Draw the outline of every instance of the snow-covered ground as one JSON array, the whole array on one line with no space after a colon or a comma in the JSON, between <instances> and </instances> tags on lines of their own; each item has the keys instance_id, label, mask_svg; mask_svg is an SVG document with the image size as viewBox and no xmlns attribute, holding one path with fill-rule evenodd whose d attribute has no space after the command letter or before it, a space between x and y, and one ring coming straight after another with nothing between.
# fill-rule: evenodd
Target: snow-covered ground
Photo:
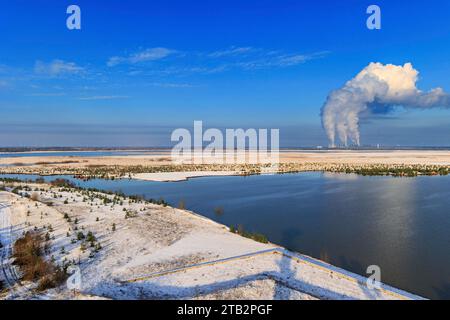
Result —
<instances>
[{"instance_id":1,"label":"snow-covered ground","mask_svg":"<svg viewBox=\"0 0 450 320\"><path fill-rule=\"evenodd\" d=\"M9 200L9 196L5 198L5 193L0 193L0 241L1 245L0 252L0 279L8 291L9 298L18 298L25 297L28 292L27 285L20 282L20 272L17 267L13 265L11 257L13 250L13 245L15 241L21 234L22 224L15 224L10 221L12 217L10 208L11 204L4 199Z\"/></svg>"},{"instance_id":2,"label":"snow-covered ground","mask_svg":"<svg viewBox=\"0 0 450 320\"><path fill-rule=\"evenodd\" d=\"M35 201L6 192L0 192L0 202L10 205L10 221L1 223L11 225L22 232L35 229L50 235L51 250L49 257L53 256L56 263L71 261L81 270L81 287L76 295L64 286L32 298L61 299L90 298L135 299L353 299L418 299L419 297L383 285L381 289L369 289L364 278L314 259L287 251L272 244L259 243L230 232L227 227L188 211L165 206L92 192L70 191L44 185L32 185L32 190L39 187L39 191L27 191L28 195L36 192L40 201ZM78 232L86 236L89 231L95 236L94 247L86 240L77 240ZM5 294L4 298L16 298ZM22 298L31 298L29 293Z\"/></svg>"},{"instance_id":3,"label":"snow-covered ground","mask_svg":"<svg viewBox=\"0 0 450 320\"><path fill-rule=\"evenodd\" d=\"M163 172L147 173L143 173L133 174L132 177L133 179L150 181L169 182L183 181L192 178L196 177L219 176L223 176L238 175L239 173L235 171L186 171L184 172Z\"/></svg>"},{"instance_id":4,"label":"snow-covered ground","mask_svg":"<svg viewBox=\"0 0 450 320\"><path fill-rule=\"evenodd\" d=\"M14 273L10 270L9 258L11 253L12 241L12 235L10 219L10 214L9 205L6 203L0 202L0 252L0 272L2 275L2 279L6 286L10 288L15 284Z\"/></svg>"}]
</instances>

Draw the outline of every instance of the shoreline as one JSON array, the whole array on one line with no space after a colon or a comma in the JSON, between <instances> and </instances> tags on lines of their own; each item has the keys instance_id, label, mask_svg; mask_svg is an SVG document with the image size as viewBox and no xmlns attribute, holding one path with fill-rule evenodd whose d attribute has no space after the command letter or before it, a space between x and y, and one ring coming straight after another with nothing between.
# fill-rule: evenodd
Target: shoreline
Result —
<instances>
[{"instance_id":1,"label":"shoreline","mask_svg":"<svg viewBox=\"0 0 450 320\"><path fill-rule=\"evenodd\" d=\"M229 166L224 168L211 166L181 166L173 165L139 168L137 171L135 167L109 168L104 168L92 170L79 169L69 170L66 168L53 168L4 165L0 164L0 175L35 175L44 177L47 176L72 176L80 180L101 179L111 180L120 179L129 179L145 181L164 182L178 182L200 177L237 176L266 175L291 174L299 173L314 172L349 174L354 174L364 176L381 176L404 177L431 176L446 176L450 174L450 165L410 165L400 164L388 165L382 164L359 166L361 165L311 164L304 166L292 164L280 165L281 169L275 170L261 166Z\"/></svg>"},{"instance_id":2,"label":"shoreline","mask_svg":"<svg viewBox=\"0 0 450 320\"><path fill-rule=\"evenodd\" d=\"M231 176L237 176L242 175L238 172L234 171L184 171L180 172L165 172L145 173L135 174L131 175L131 179L138 180L146 181L163 182L175 182L186 181L193 178L206 177Z\"/></svg>"},{"instance_id":3,"label":"shoreline","mask_svg":"<svg viewBox=\"0 0 450 320\"><path fill-rule=\"evenodd\" d=\"M145 180L166 181L184 180L189 177L211 175L226 175L230 172L240 175L246 175L263 173L280 173L316 171L358 173L370 175L385 175L389 174L411 176L423 174L447 174L450 170L450 151L381 151L377 152L357 151L327 151L313 152L281 152L278 168L274 169L265 164L174 164L169 156L155 155L139 155L86 157L48 156L26 157L0 158L0 173L11 174L68 175L78 176L88 178L111 178L134 177ZM170 175L177 175L173 172L178 172L179 178ZM169 176L166 180L165 175Z\"/></svg>"},{"instance_id":4,"label":"shoreline","mask_svg":"<svg viewBox=\"0 0 450 320\"><path fill-rule=\"evenodd\" d=\"M242 291L257 298L270 298L275 283L279 283L289 298L296 299L393 299L423 299L419 296L385 285L374 291L365 287L366 278L305 255L294 253L270 243L263 244L230 232L229 228L194 212L156 204L127 202L127 197L122 200L125 204L121 207L120 202L104 205L93 199L94 208L83 201L87 196L82 190L66 191L40 183L41 190L45 185L45 191L39 191L39 197L53 202L50 207L40 202L35 202L38 207L34 209L33 201L7 192L0 192L0 201L11 203L11 223L17 226L26 223L30 229L35 225L52 223L56 237L52 247L52 253L58 262L81 254L81 263L87 272L82 294L111 298L133 298L136 291L145 292L150 296L163 295L170 298L185 297L191 298L212 297L237 299ZM75 207L78 211L75 215L85 230L92 230L104 248L109 243L108 255L101 250L90 259L88 253L80 253L79 242L73 244L64 234L71 224L64 220L63 213L73 216ZM153 266L158 266L160 276L129 283L125 280L142 277L155 271ZM189 286L194 284L203 288L204 294L193 294ZM53 298L67 298L68 292L56 290ZM180 273L167 271L199 264L203 265L187 269ZM113 232L104 229L113 221L117 224L117 231ZM123 217L122 208L135 212L128 219ZM281 250L281 252L261 255L256 253L266 250ZM43 216L44 222L39 220L39 212L44 209L49 215ZM99 192L89 194L94 198L107 196ZM234 286L225 288L220 284L231 282ZM64 245L65 254L61 254L60 245ZM252 255L247 259L241 259L240 255ZM52 198L60 192L64 197ZM71 199L67 205L63 203L64 199ZM100 222L95 222L95 216L100 217ZM213 263L222 259L228 262ZM173 227L166 227L169 220ZM31 213L25 214L26 207ZM153 233L160 234L155 239ZM116 196L106 195L112 199ZM144 248L148 253L142 252Z\"/></svg>"}]
</instances>

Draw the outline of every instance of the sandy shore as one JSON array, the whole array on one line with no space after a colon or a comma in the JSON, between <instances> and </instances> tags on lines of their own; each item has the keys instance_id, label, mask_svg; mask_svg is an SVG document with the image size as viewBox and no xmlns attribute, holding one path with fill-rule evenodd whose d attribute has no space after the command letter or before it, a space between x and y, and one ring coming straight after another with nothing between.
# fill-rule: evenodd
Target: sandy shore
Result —
<instances>
[{"instance_id":1,"label":"sandy shore","mask_svg":"<svg viewBox=\"0 0 450 320\"><path fill-rule=\"evenodd\" d=\"M390 164L396 163L434 165L450 165L450 151L423 151L419 150L415 151L343 151L280 151L280 163L338 163L361 164L379 163ZM44 166L48 163L51 165L75 167L100 166L128 166L163 165L172 164L170 154L166 156L156 155L103 156L105 157L86 157L66 156L26 157L0 158L0 164L19 164L28 165L37 164L37 166Z\"/></svg>"},{"instance_id":2,"label":"sandy shore","mask_svg":"<svg viewBox=\"0 0 450 320\"><path fill-rule=\"evenodd\" d=\"M174 164L169 156L163 157L156 155L144 155L89 157L54 156L38 157L0 158L0 173L13 173L51 175L65 174L86 177L117 178L131 178L158 181L179 181L194 177L221 175L250 174L313 171L345 172L350 171L379 169L386 170L386 166L392 169L404 169L418 172L424 169L429 174L442 170L450 172L450 151L340 151L284 151L280 153L280 161L275 171L265 165L253 164Z\"/></svg>"},{"instance_id":3,"label":"sandy shore","mask_svg":"<svg viewBox=\"0 0 450 320\"><path fill-rule=\"evenodd\" d=\"M239 173L235 171L192 171L190 172L167 172L147 173L135 174L131 175L132 179L151 181L165 182L169 182L184 181L190 178L200 177L217 176L225 176L238 175Z\"/></svg>"},{"instance_id":4,"label":"sandy shore","mask_svg":"<svg viewBox=\"0 0 450 320\"><path fill-rule=\"evenodd\" d=\"M82 280L78 295L74 296L65 286L37 295L33 290L33 284L15 283L2 296L7 299L30 298L70 299L82 297L124 299L219 299L418 299L419 297L384 285L379 289L368 289L365 278L308 257L279 249L275 245L260 243L232 233L224 226L188 211L99 193L63 189L41 184L30 185L32 190L38 187L39 191L19 191L23 194L36 194L40 201L35 201L7 192L0 192L1 215L4 230L12 230L11 238L18 238L24 231L36 229L43 233L48 232L51 238L48 257L52 256L56 263L71 261L81 269ZM83 240L77 240L77 233L92 232L102 249L96 250Z\"/></svg>"}]
</instances>

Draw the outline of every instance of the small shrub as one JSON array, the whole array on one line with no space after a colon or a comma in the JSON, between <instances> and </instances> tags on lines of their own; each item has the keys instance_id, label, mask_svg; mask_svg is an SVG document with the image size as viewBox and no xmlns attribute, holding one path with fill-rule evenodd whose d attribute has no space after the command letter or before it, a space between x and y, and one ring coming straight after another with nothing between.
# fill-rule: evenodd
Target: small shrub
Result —
<instances>
[{"instance_id":1,"label":"small shrub","mask_svg":"<svg viewBox=\"0 0 450 320\"><path fill-rule=\"evenodd\" d=\"M236 233L244 237L252 239L258 242L264 243L268 243L268 240L266 236L262 234L258 233L254 233L246 231L242 225L238 225L237 229L236 227L232 225L229 229L231 233Z\"/></svg>"},{"instance_id":2,"label":"small shrub","mask_svg":"<svg viewBox=\"0 0 450 320\"><path fill-rule=\"evenodd\" d=\"M77 238L78 240L82 240L85 239L85 234L84 236L83 231L82 233L81 231L77 233Z\"/></svg>"},{"instance_id":3,"label":"small shrub","mask_svg":"<svg viewBox=\"0 0 450 320\"><path fill-rule=\"evenodd\" d=\"M53 186L67 188L74 188L77 186L74 183L66 179L56 179L52 181L49 183Z\"/></svg>"},{"instance_id":4,"label":"small shrub","mask_svg":"<svg viewBox=\"0 0 450 320\"><path fill-rule=\"evenodd\" d=\"M88 242L92 242L96 241L96 238L91 231L89 231L86 237L86 239Z\"/></svg>"},{"instance_id":5,"label":"small shrub","mask_svg":"<svg viewBox=\"0 0 450 320\"><path fill-rule=\"evenodd\" d=\"M59 267L55 267L55 270L53 274L46 275L42 278L40 280L36 289L38 291L45 291L45 290L57 287L66 281L67 277L67 276L66 272Z\"/></svg>"}]
</instances>

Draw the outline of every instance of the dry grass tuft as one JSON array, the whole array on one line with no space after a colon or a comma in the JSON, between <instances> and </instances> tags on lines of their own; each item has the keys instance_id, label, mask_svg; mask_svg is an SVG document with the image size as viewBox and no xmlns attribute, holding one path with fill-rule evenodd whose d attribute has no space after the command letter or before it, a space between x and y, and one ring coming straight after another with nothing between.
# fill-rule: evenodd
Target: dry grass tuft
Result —
<instances>
[{"instance_id":1,"label":"dry grass tuft","mask_svg":"<svg viewBox=\"0 0 450 320\"><path fill-rule=\"evenodd\" d=\"M30 199L34 201L39 201L39 194L35 192L34 191L31 195Z\"/></svg>"}]
</instances>

